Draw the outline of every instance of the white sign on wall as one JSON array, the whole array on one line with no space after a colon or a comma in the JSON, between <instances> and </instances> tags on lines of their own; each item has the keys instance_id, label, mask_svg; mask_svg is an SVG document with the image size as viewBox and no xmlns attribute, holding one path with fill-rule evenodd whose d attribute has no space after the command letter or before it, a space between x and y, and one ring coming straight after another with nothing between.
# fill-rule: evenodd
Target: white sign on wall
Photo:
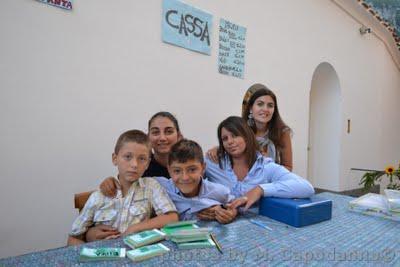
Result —
<instances>
[{"instance_id":1,"label":"white sign on wall","mask_svg":"<svg viewBox=\"0 0 400 267\"><path fill-rule=\"evenodd\" d=\"M219 73L229 75L240 78L244 79L245 55L245 50L246 28L233 23L223 19L220 19L219 34L219 44L218 67Z\"/></svg>"},{"instance_id":2,"label":"white sign on wall","mask_svg":"<svg viewBox=\"0 0 400 267\"><path fill-rule=\"evenodd\" d=\"M162 32L162 37L163 41L169 43L195 51L210 55L211 51L211 43L210 39L212 27L212 15L206 12L177 0L164 0L163 3Z\"/></svg>"}]
</instances>

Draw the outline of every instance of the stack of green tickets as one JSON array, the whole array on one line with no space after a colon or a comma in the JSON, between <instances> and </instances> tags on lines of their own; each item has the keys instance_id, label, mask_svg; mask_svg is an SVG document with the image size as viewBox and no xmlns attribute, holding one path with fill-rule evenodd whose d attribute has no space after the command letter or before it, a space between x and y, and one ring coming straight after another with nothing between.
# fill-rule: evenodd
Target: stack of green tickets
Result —
<instances>
[{"instance_id":1,"label":"stack of green tickets","mask_svg":"<svg viewBox=\"0 0 400 267\"><path fill-rule=\"evenodd\" d=\"M96 261L103 260L116 260L120 259L125 258L126 254L126 249L124 248L89 248L83 247L80 252L80 254L79 261L84 262Z\"/></svg>"},{"instance_id":2,"label":"stack of green tickets","mask_svg":"<svg viewBox=\"0 0 400 267\"><path fill-rule=\"evenodd\" d=\"M216 245L213 240L209 237L209 238L205 240L191 241L192 242L178 243L177 245L179 249L191 249L206 248L215 247Z\"/></svg>"},{"instance_id":3,"label":"stack of green tickets","mask_svg":"<svg viewBox=\"0 0 400 267\"><path fill-rule=\"evenodd\" d=\"M216 245L210 237L210 229L206 228L196 228L194 229L185 229L176 231L168 236L169 240L170 240L176 243L179 249L187 249L202 248L213 247Z\"/></svg>"},{"instance_id":4,"label":"stack of green tickets","mask_svg":"<svg viewBox=\"0 0 400 267\"><path fill-rule=\"evenodd\" d=\"M191 229L199 228L200 227L195 224L197 221L195 220L190 220L186 221L182 221L165 225L161 230L163 232L168 236L169 236L175 232L180 230L184 230Z\"/></svg>"},{"instance_id":5,"label":"stack of green tickets","mask_svg":"<svg viewBox=\"0 0 400 267\"><path fill-rule=\"evenodd\" d=\"M186 229L177 231L167 237L171 240L176 243L180 243L189 242L193 241L206 240L209 238L210 230L207 228L199 228L195 229Z\"/></svg>"},{"instance_id":6,"label":"stack of green tickets","mask_svg":"<svg viewBox=\"0 0 400 267\"><path fill-rule=\"evenodd\" d=\"M160 241L165 239L166 234L157 229L152 229L154 230L148 230L130 235L126 237L123 239L124 243L134 249L140 247Z\"/></svg>"},{"instance_id":7,"label":"stack of green tickets","mask_svg":"<svg viewBox=\"0 0 400 267\"><path fill-rule=\"evenodd\" d=\"M204 248L216 246L210 237L210 229L206 228L199 228L199 226L195 224L198 221L194 220L189 221L182 221L175 223L169 224L165 226L161 229L167 235L167 239L175 242L180 249Z\"/></svg>"},{"instance_id":8,"label":"stack of green tickets","mask_svg":"<svg viewBox=\"0 0 400 267\"><path fill-rule=\"evenodd\" d=\"M127 253L127 257L136 262L138 261L142 261L153 257L162 255L170 251L170 249L164 245L160 243L155 244L141 247L133 250L128 251Z\"/></svg>"}]
</instances>

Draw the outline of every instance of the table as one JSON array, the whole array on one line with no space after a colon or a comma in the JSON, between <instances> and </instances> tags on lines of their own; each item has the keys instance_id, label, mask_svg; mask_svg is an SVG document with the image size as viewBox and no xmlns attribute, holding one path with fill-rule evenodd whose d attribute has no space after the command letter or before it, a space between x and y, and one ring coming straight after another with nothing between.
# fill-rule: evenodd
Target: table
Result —
<instances>
[{"instance_id":1,"label":"table","mask_svg":"<svg viewBox=\"0 0 400 267\"><path fill-rule=\"evenodd\" d=\"M352 212L347 209L348 202L353 199L352 197L329 193L322 193L318 196L333 200L333 212L331 220L301 228L295 228L272 220L266 217L251 213L240 216L232 224L221 225L216 222L199 222L199 226L206 226L211 228L223 250L223 254L219 253L217 249L210 249L178 250L175 244L169 241L162 242L172 250L168 254L135 264L150 266L235 266L239 265L254 266L380 266L400 266L400 223L381 218L364 215ZM69 266L74 265L103 266L121 266L136 265L128 258L118 261L102 261L90 263L78 263L80 246L53 249L0 260L0 266ZM86 243L86 247L126 247L120 239ZM273 231L266 230L249 222L250 218L256 218L266 223Z\"/></svg>"}]
</instances>

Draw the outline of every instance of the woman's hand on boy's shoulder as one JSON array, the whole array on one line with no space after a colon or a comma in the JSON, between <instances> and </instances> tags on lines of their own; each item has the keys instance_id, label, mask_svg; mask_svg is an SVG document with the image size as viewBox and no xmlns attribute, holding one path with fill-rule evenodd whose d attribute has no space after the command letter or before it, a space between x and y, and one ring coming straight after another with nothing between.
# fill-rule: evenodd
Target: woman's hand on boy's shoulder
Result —
<instances>
[{"instance_id":1,"label":"woman's hand on boy's shoulder","mask_svg":"<svg viewBox=\"0 0 400 267\"><path fill-rule=\"evenodd\" d=\"M226 209L220 206L218 206L218 207L215 211L215 218L219 223L226 224L232 222L237 215L237 210L233 208L228 208Z\"/></svg>"},{"instance_id":2,"label":"woman's hand on boy's shoulder","mask_svg":"<svg viewBox=\"0 0 400 267\"><path fill-rule=\"evenodd\" d=\"M206 152L206 155L209 159L215 163L218 163L218 147L214 147L210 149Z\"/></svg>"},{"instance_id":3,"label":"woman's hand on boy's shoulder","mask_svg":"<svg viewBox=\"0 0 400 267\"><path fill-rule=\"evenodd\" d=\"M102 183L100 185L100 190L102 194L108 197L115 197L117 192L117 182L116 178L112 177L107 177L109 178L104 179Z\"/></svg>"}]
</instances>

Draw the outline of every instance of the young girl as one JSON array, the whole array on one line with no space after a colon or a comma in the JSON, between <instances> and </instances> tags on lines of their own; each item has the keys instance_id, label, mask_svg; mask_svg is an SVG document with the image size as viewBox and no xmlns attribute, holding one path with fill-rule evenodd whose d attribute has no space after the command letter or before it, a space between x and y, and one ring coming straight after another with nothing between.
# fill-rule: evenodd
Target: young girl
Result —
<instances>
[{"instance_id":1,"label":"young girl","mask_svg":"<svg viewBox=\"0 0 400 267\"><path fill-rule=\"evenodd\" d=\"M218 164L209 159L206 159L206 176L210 181L224 185L230 188L232 194L237 198L244 196L251 190L257 187L261 190L264 196L270 196L286 198L303 198L310 197L314 192L312 185L306 180L297 175L292 173L282 166L274 163L272 159L264 157L258 150L258 144L252 131L245 121L241 117L231 116L221 122L218 128L218 138L219 142L218 155ZM201 212L200 216L211 219L214 215L212 208ZM253 203L247 202L248 205L253 204L257 199L252 198Z\"/></svg>"},{"instance_id":2,"label":"young girl","mask_svg":"<svg viewBox=\"0 0 400 267\"><path fill-rule=\"evenodd\" d=\"M89 226L94 225L106 225L117 229L119 233L126 234L161 227L168 223L179 220L173 203L162 186L154 178L141 178L148 166L150 161L150 145L148 137L142 132L138 130L132 130L124 133L119 137L112 155L112 162L118 168L117 195L114 199L105 196L99 191L92 193L80 214L74 222L72 228L68 241L68 245L72 245L79 244L84 242L84 236ZM108 238L119 237L117 233L116 235L109 235ZM158 215L151 219L153 211Z\"/></svg>"},{"instance_id":3,"label":"young girl","mask_svg":"<svg viewBox=\"0 0 400 267\"><path fill-rule=\"evenodd\" d=\"M242 117L252 129L259 144L259 149L262 154L272 159L278 164L282 165L291 171L293 166L292 159L291 139L290 138L291 130L283 121L280 116L276 97L274 93L265 86L261 84L253 84L247 91L243 99L242 110ZM217 148L212 148L207 153L208 157L216 162L218 161Z\"/></svg>"}]
</instances>

